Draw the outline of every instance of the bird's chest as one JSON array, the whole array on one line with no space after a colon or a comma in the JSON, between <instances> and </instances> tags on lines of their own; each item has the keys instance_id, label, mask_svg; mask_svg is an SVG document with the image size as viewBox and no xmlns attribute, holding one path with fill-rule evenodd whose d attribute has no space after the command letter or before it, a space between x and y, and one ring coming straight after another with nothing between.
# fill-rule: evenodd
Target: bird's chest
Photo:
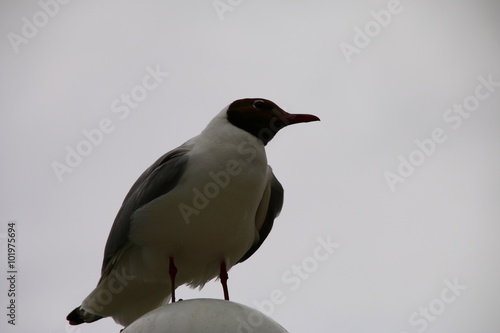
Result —
<instances>
[{"instance_id":1,"label":"bird's chest","mask_svg":"<svg viewBox=\"0 0 500 333\"><path fill-rule=\"evenodd\" d=\"M216 150L201 156L194 156L188 166L188 171L181 181L183 185L183 196L184 200L180 205L180 212L186 224L197 223L211 223L220 222L225 227L231 229L233 224L242 223L254 223L255 213L260 201L267 182L267 161L264 155L256 150L251 154L243 154L235 146L232 154Z\"/></svg>"},{"instance_id":2,"label":"bird's chest","mask_svg":"<svg viewBox=\"0 0 500 333\"><path fill-rule=\"evenodd\" d=\"M265 153L254 146L241 144L223 149L204 150L202 154L194 151L190 158L185 172L174 189L146 206L134 217L132 238L136 242L166 248L181 255L187 249L196 249L196 253L224 252L228 251L243 252L250 247L256 237L255 216L266 185L268 168Z\"/></svg>"}]
</instances>

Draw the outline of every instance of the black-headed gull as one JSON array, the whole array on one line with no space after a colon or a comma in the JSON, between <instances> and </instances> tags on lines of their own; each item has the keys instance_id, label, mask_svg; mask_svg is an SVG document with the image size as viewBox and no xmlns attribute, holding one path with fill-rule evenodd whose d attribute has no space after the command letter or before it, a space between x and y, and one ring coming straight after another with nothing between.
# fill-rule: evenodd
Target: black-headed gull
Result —
<instances>
[{"instance_id":1,"label":"black-headed gull","mask_svg":"<svg viewBox=\"0 0 500 333\"><path fill-rule=\"evenodd\" d=\"M162 156L140 176L128 193L116 217L106 244L100 280L97 286L78 307L66 317L72 325L95 321L101 318L111 316L118 323L126 326L142 315L166 303L171 299L175 302L175 287L184 284L200 288L208 281L218 276L222 284L225 299L229 299L227 284L227 271L236 264L245 261L259 248L270 232L274 220L280 212L283 204L283 189L267 162L265 146L279 130L290 124L318 121L318 117L306 114L289 114L270 100L260 99L239 99L222 110L200 134Z\"/></svg>"}]
</instances>

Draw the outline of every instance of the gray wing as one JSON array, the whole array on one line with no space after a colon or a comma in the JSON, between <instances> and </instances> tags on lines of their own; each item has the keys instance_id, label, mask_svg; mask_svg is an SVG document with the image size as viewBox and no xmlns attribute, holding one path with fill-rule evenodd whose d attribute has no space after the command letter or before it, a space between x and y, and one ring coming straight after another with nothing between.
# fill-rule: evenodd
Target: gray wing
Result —
<instances>
[{"instance_id":1,"label":"gray wing","mask_svg":"<svg viewBox=\"0 0 500 333\"><path fill-rule=\"evenodd\" d=\"M269 185L264 194L261 204L268 207L263 215L263 221L259 221L259 214L257 214L256 221L259 231L259 238L237 263L243 262L256 252L265 240L272 229L274 220L279 214L282 208L284 199L284 191L282 186L275 176L271 169L270 170L271 176L269 181Z\"/></svg>"},{"instance_id":2,"label":"gray wing","mask_svg":"<svg viewBox=\"0 0 500 333\"><path fill-rule=\"evenodd\" d=\"M108 264L112 263L112 259L116 256L120 249L127 243L129 235L131 218L132 214L139 208L157 198L165 194L174 188L183 174L186 168L188 157L186 153L190 151L190 147L182 146L167 153L161 157L140 176L127 194L115 219L106 243L101 274L105 275Z\"/></svg>"}]
</instances>

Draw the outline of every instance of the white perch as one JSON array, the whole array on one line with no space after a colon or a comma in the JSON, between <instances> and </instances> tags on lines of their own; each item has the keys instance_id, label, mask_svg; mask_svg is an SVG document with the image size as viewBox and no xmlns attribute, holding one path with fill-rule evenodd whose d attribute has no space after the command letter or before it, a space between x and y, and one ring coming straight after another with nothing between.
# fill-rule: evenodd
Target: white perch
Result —
<instances>
[{"instance_id":1,"label":"white perch","mask_svg":"<svg viewBox=\"0 0 500 333\"><path fill-rule=\"evenodd\" d=\"M193 300L180 301L166 305L149 312L138 319L124 329L121 333L225 333L288 333L285 329L272 319L257 310L241 304L229 301L214 299L191 299Z\"/></svg>"}]
</instances>

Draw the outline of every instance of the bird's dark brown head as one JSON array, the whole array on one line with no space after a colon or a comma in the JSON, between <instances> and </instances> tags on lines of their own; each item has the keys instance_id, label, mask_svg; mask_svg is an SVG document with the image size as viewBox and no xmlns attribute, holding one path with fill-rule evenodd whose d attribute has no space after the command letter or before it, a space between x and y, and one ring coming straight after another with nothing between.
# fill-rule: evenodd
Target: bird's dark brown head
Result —
<instances>
[{"instance_id":1,"label":"bird's dark brown head","mask_svg":"<svg viewBox=\"0 0 500 333\"><path fill-rule=\"evenodd\" d=\"M272 101L260 98L249 98L237 100L230 104L227 110L227 118L230 123L250 133L260 139L266 145L274 136L279 130L289 125L304 122L319 121L320 119L314 115L304 114L290 114L283 110Z\"/></svg>"}]
</instances>

